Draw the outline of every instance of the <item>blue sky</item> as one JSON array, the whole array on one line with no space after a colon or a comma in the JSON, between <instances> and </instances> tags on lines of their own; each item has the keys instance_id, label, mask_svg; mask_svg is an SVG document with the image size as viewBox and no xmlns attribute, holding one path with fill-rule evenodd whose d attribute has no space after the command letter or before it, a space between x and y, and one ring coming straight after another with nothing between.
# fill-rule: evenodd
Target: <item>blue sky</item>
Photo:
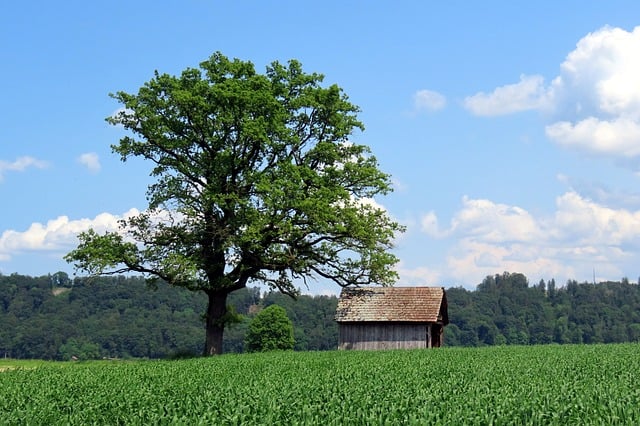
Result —
<instances>
[{"instance_id":1,"label":"blue sky","mask_svg":"<svg viewBox=\"0 0 640 426\"><path fill-rule=\"evenodd\" d=\"M253 62L260 71L273 60L300 59L306 71L324 73L326 84L338 83L359 107L366 130L352 138L371 147L383 170L393 176L396 192L376 201L408 229L397 241L399 285L433 285L475 287L486 276L506 271L524 273L532 283L553 278L561 285L569 279L584 281L628 278L635 282L640 274L640 29L640 3L635 1L441 2L406 1L392 2L231 2L186 0L170 2L8 2L0 10L0 272L35 275L74 270L61 259L76 244L75 234L92 226L100 230L113 229L116 219L146 207L144 193L149 180L148 165L138 161L123 163L109 149L122 134L103 120L120 107L107 94L121 90L134 92L157 71L176 74L187 67L195 67L215 51ZM316 282L310 292L338 292L330 283Z\"/></svg>"}]
</instances>

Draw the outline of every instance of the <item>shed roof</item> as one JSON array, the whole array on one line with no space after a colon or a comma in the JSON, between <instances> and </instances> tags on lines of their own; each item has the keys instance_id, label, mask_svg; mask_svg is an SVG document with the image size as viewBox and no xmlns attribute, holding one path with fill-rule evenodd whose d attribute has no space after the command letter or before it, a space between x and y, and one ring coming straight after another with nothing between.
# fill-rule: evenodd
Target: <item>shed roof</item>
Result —
<instances>
[{"instance_id":1,"label":"shed roof","mask_svg":"<svg viewBox=\"0 0 640 426\"><path fill-rule=\"evenodd\" d=\"M357 288L343 288L338 304L335 318L337 322L364 322L385 321L408 322L436 322L441 321L446 325L448 321L446 294L443 287L361 287Z\"/></svg>"}]
</instances>

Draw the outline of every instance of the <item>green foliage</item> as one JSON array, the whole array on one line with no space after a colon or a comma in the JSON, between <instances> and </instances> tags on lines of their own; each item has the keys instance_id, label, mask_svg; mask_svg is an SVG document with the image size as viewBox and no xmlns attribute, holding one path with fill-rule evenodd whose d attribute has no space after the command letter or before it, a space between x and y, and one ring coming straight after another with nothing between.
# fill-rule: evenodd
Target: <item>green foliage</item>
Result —
<instances>
[{"instance_id":1,"label":"green foliage","mask_svg":"<svg viewBox=\"0 0 640 426\"><path fill-rule=\"evenodd\" d=\"M76 278L68 287L52 287L52 276L32 277L13 274L0 277L0 357L70 360L73 355L80 359L107 358L156 358L193 356L202 353L202 312L205 308L205 302L198 294L160 282L150 292L143 278L118 276L87 279ZM225 352L243 352L245 338L250 320L260 308L276 303L282 305L293 322L296 339L295 350L324 350L337 348L337 325L333 320L337 301L336 297L302 295L294 299L276 292L270 292L263 296L258 288L245 288L231 294L228 300L227 327L223 344Z\"/></svg>"},{"instance_id":2,"label":"green foliage","mask_svg":"<svg viewBox=\"0 0 640 426\"><path fill-rule=\"evenodd\" d=\"M637 385L637 372L640 368L639 344L614 345L510 346L483 348L443 348L436 350L391 351L276 352L170 361L104 362L45 364L33 369L17 369L0 373L0 411L5 424L214 424L218 425L261 424L335 425L360 424L506 425L637 424L640 419L640 389Z\"/></svg>"},{"instance_id":3,"label":"green foliage","mask_svg":"<svg viewBox=\"0 0 640 426\"><path fill-rule=\"evenodd\" d=\"M249 326L245 342L247 351L250 352L263 352L277 350L292 350L294 347L294 332L293 325L286 312L283 308L277 305L271 305L262 310L254 317Z\"/></svg>"},{"instance_id":4,"label":"green foliage","mask_svg":"<svg viewBox=\"0 0 640 426\"><path fill-rule=\"evenodd\" d=\"M99 235L91 230L80 235L81 245L65 257L78 268L93 274L134 271L163 279L170 284L204 290L243 287L249 279L263 281L284 292L294 293L293 279L313 274L334 280L341 285L359 283L389 284L397 277L391 266L398 260L388 252L395 233L403 229L382 210L374 208L365 199L391 191L389 176L379 171L377 162L367 146L349 142L349 135L363 127L356 115L359 111L336 84L323 89L321 74L305 74L300 63L292 59L286 66L274 61L263 74L257 74L252 63L229 59L217 52L198 69L188 68L179 76L156 73L136 94L121 92L111 95L125 107L108 121L132 132L111 148L124 160L139 156L153 164L151 174L158 180L148 188L149 210L122 222L122 232Z\"/></svg>"},{"instance_id":5,"label":"green foliage","mask_svg":"<svg viewBox=\"0 0 640 426\"><path fill-rule=\"evenodd\" d=\"M398 276L393 267L398 258L389 252L396 234L405 230L382 209L374 207L370 199L392 191L390 177L381 171L368 146L351 142L350 135L364 127L357 117L358 109L337 85L322 87L323 75L304 73L299 62L291 59L286 65L274 62L260 75L250 61L231 60L217 52L195 69L190 67L177 76L157 73L134 94L119 92L112 95L124 108L106 121L129 131L112 149L123 161L137 157L148 160L155 182L147 188L148 210L122 220L120 230L100 235L93 230L79 234L80 245L64 257L79 270L95 275L141 272L151 281L159 280L191 290L203 290L208 296L206 353L220 353L227 295L251 282L261 282L284 293L296 295L295 281L315 277L331 280L342 286L353 284L392 284Z\"/></svg>"},{"instance_id":6,"label":"green foliage","mask_svg":"<svg viewBox=\"0 0 640 426\"><path fill-rule=\"evenodd\" d=\"M80 359L90 359L103 357L161 357L178 352L190 352L201 353L202 347L201 337L202 323L200 313L204 308L204 302L196 294L160 283L154 291L149 291L142 277L101 277L90 280L77 278L70 287L51 287L51 276L45 276L35 278L14 274L0 277L0 300L6 299L6 310L0 305L0 355L17 358L31 358L67 360L74 356Z\"/></svg>"},{"instance_id":7,"label":"green foliage","mask_svg":"<svg viewBox=\"0 0 640 426\"><path fill-rule=\"evenodd\" d=\"M565 287L557 287L554 280L541 281L531 287L523 274L506 272L485 278L475 292L459 288L447 289L450 325L445 332L445 344L451 346L480 346L506 343L510 345L542 344L637 342L636 326L640 323L640 286L626 282L578 283L570 280Z\"/></svg>"},{"instance_id":8,"label":"green foliage","mask_svg":"<svg viewBox=\"0 0 640 426\"><path fill-rule=\"evenodd\" d=\"M101 349L98 344L71 338L59 348L59 358L63 360L81 360L98 359L102 358Z\"/></svg>"},{"instance_id":9,"label":"green foliage","mask_svg":"<svg viewBox=\"0 0 640 426\"><path fill-rule=\"evenodd\" d=\"M118 276L88 279L78 278L62 287L54 275L35 277L12 274L0 276L0 357L54 359L68 359L72 354L60 350L71 340L99 345L101 356L122 358L137 357L153 358L199 354L202 350L202 315L206 302L197 294L158 281L155 291L149 291L143 278ZM450 323L445 329L445 346L529 345L536 343L591 343L640 342L640 286L634 283L608 282L598 284L569 282L566 287L557 287L551 279L543 292L539 283L532 288L521 274L502 274L485 279L485 285L474 291L457 288L447 289ZM258 288L245 288L232 293L227 302L231 308L226 315L228 325L223 342L224 352L242 352L250 321L260 309L275 304L282 306L293 323L296 351L336 349L338 341L338 327L334 320L337 297L301 295L294 299L275 291L262 294ZM514 275L516 286L510 281ZM241 322L230 323L235 318Z\"/></svg>"}]
</instances>

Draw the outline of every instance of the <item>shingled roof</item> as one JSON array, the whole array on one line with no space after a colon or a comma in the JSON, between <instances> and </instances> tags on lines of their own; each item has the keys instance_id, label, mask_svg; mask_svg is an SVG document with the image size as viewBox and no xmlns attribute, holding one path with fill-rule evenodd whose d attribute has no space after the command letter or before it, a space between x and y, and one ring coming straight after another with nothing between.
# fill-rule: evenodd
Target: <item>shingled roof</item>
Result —
<instances>
[{"instance_id":1,"label":"shingled roof","mask_svg":"<svg viewBox=\"0 0 640 426\"><path fill-rule=\"evenodd\" d=\"M336 322L372 322L377 321L394 322L435 322L442 321L444 325L448 324L447 302L444 288L440 287L361 287L359 288L344 288L339 299L335 318Z\"/></svg>"}]
</instances>

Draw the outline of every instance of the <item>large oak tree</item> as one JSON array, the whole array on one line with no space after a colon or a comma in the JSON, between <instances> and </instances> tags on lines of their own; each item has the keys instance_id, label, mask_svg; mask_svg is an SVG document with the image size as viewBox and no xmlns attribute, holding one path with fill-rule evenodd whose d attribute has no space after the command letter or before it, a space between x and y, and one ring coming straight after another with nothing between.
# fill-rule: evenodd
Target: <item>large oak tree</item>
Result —
<instances>
[{"instance_id":1,"label":"large oak tree","mask_svg":"<svg viewBox=\"0 0 640 426\"><path fill-rule=\"evenodd\" d=\"M150 282L157 280L207 294L205 354L221 354L224 327L230 316L226 304L228 294L253 282L262 282L286 294L295 295L300 284L311 278L328 279L341 286L371 284L391 285L397 277L392 266L398 261L390 251L395 233L404 230L371 200L377 195L391 192L390 177L379 170L377 161L367 146L351 142L348 137L364 127L357 117L358 109L337 85L322 87L323 75L304 73L299 62L272 63L263 74L257 73L252 63L215 54L195 68L188 68L178 76L157 73L141 87L136 95L122 92L110 95L122 104L122 110L106 120L127 130L127 135L111 148L125 160L137 156L149 161L154 182L147 188L148 209L136 216L121 221L119 231L100 234L92 230L80 234L78 247L64 257L78 269L94 276L135 272L144 274Z\"/></svg>"}]
</instances>

